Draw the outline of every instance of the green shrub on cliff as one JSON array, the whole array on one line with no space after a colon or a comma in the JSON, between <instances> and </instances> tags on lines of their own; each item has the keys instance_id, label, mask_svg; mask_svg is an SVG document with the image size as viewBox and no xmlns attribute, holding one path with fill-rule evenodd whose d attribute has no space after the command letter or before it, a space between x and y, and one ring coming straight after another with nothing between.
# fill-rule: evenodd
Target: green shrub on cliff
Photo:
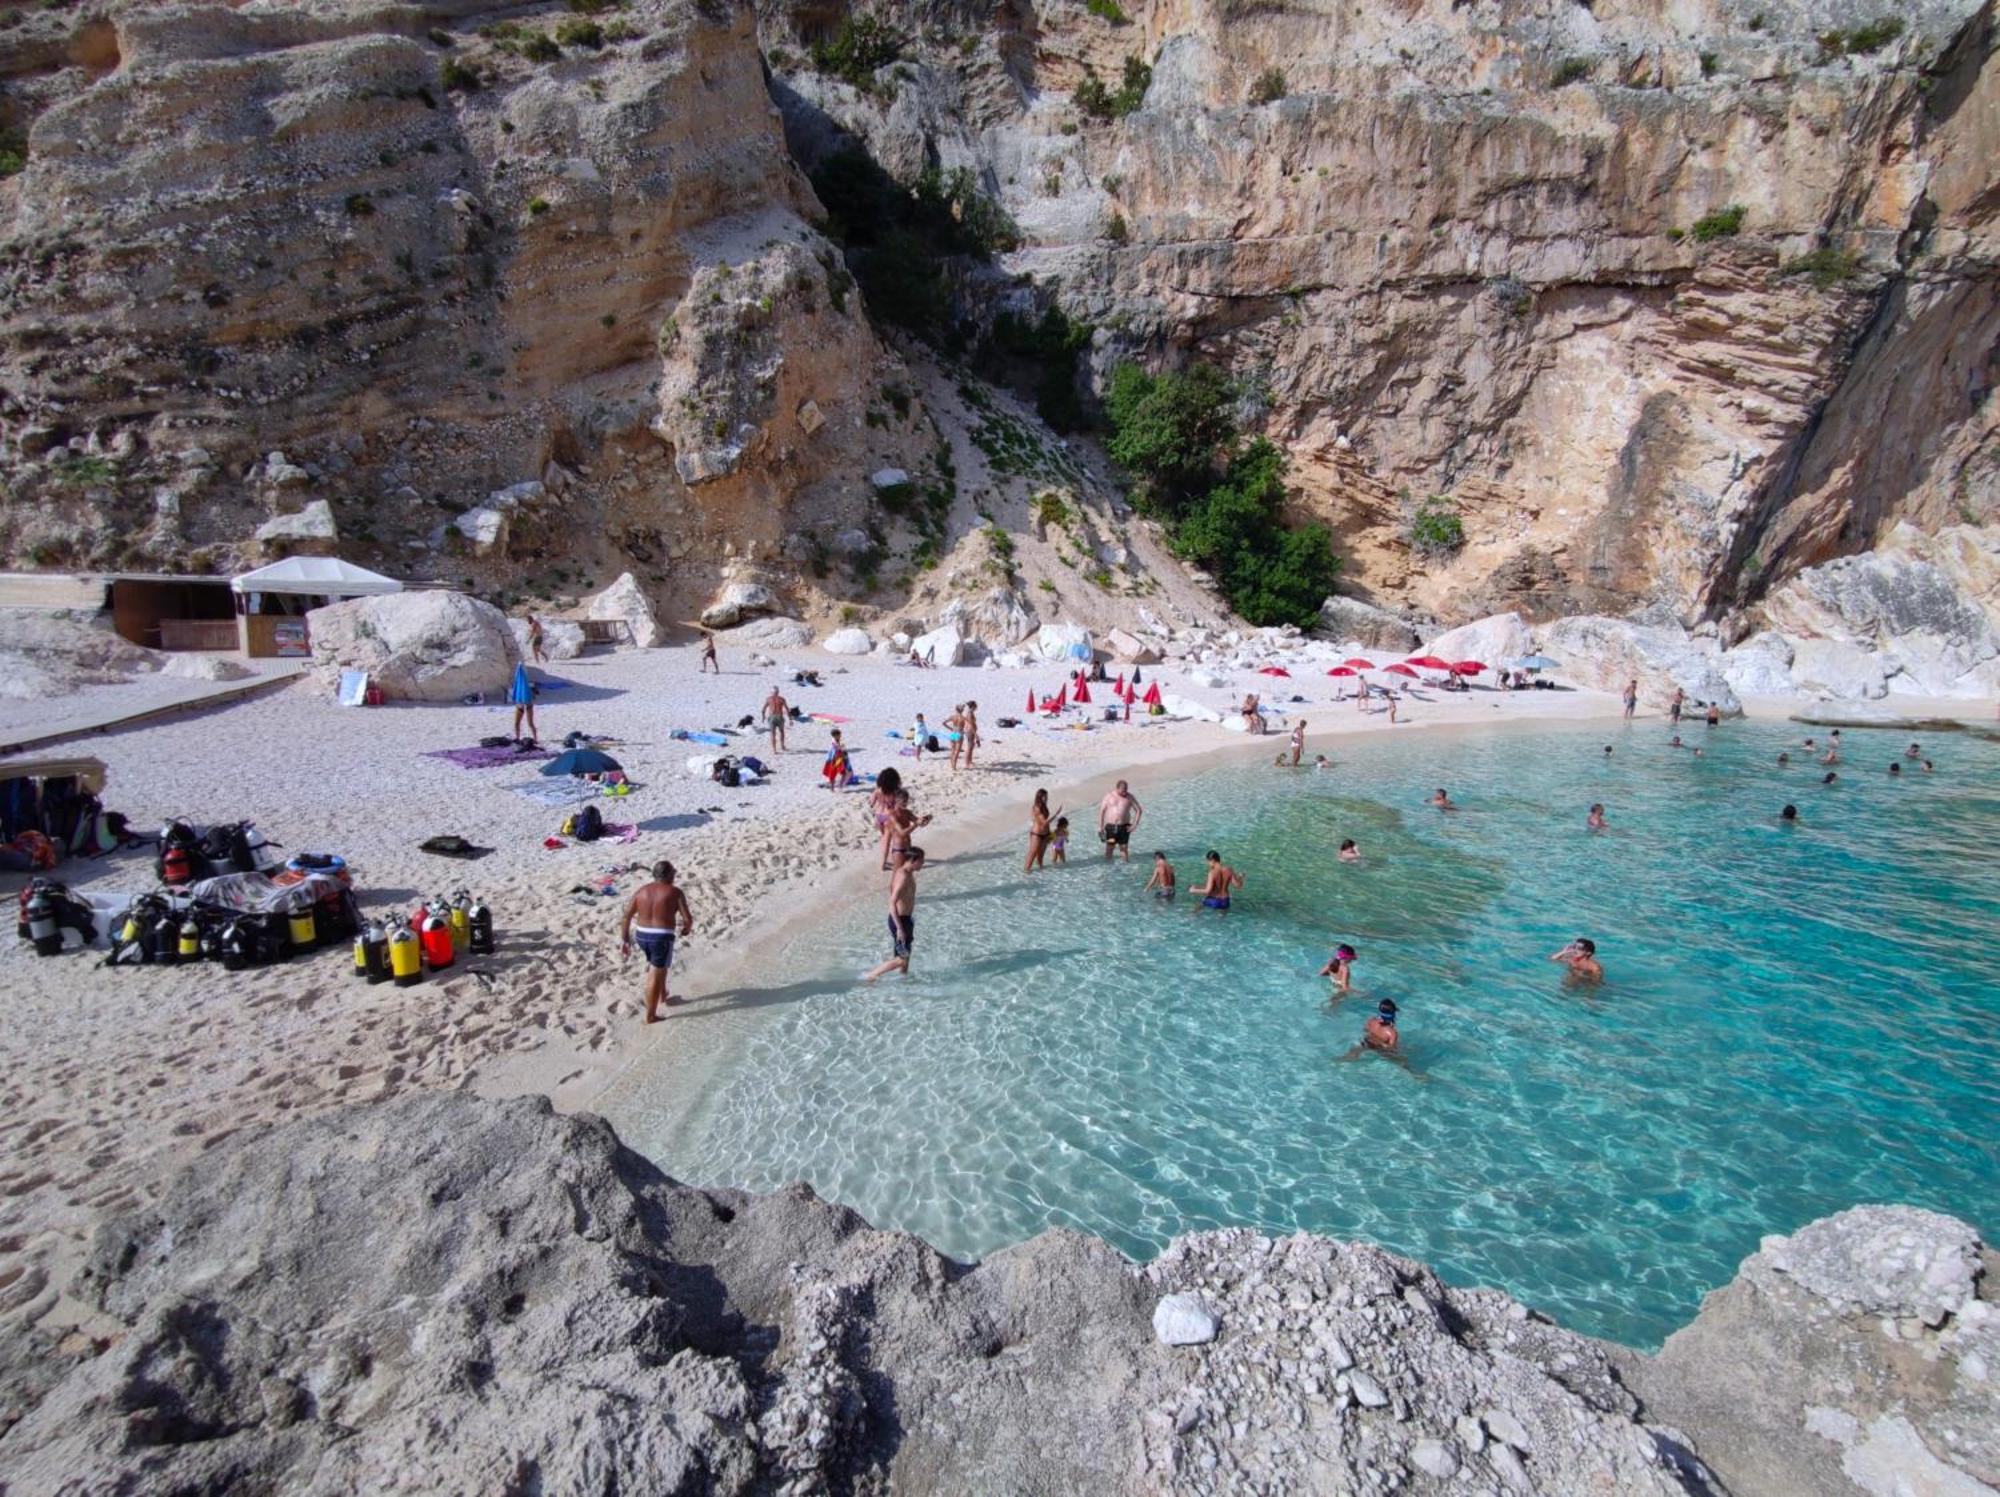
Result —
<instances>
[{"instance_id":1,"label":"green shrub on cliff","mask_svg":"<svg viewBox=\"0 0 2000 1497\"><path fill-rule=\"evenodd\" d=\"M1823 60L1830 60L1847 55L1866 55L1881 50L1903 34L1906 25L1901 18L1890 16L1847 29L1834 29L1820 34L1817 39Z\"/></svg>"},{"instance_id":2,"label":"green shrub on cliff","mask_svg":"<svg viewBox=\"0 0 2000 1497\"><path fill-rule=\"evenodd\" d=\"M1746 214L1746 208L1740 204L1732 204L1705 215L1694 222L1689 232L1697 242L1706 243L1736 235L1740 230Z\"/></svg>"},{"instance_id":3,"label":"green shrub on cliff","mask_svg":"<svg viewBox=\"0 0 2000 1497\"><path fill-rule=\"evenodd\" d=\"M865 14L845 16L832 40L814 42L810 49L814 66L821 72L838 77L866 93L873 89L875 72L900 58L903 38L888 22L877 16Z\"/></svg>"},{"instance_id":4,"label":"green shrub on cliff","mask_svg":"<svg viewBox=\"0 0 2000 1497\"><path fill-rule=\"evenodd\" d=\"M0 180L18 174L25 169L28 147L26 135L20 130L10 127L0 127Z\"/></svg>"},{"instance_id":5,"label":"green shrub on cliff","mask_svg":"<svg viewBox=\"0 0 2000 1497\"><path fill-rule=\"evenodd\" d=\"M1463 523L1452 500L1447 495L1434 495L1419 505L1410 523L1409 542L1413 550L1424 556L1448 556L1461 548L1465 540Z\"/></svg>"},{"instance_id":6,"label":"green shrub on cliff","mask_svg":"<svg viewBox=\"0 0 2000 1497\"><path fill-rule=\"evenodd\" d=\"M1282 69L1271 67L1263 71L1254 82L1249 97L1250 104L1261 106L1281 100L1287 95L1287 81Z\"/></svg>"},{"instance_id":7,"label":"green shrub on cliff","mask_svg":"<svg viewBox=\"0 0 2000 1497\"><path fill-rule=\"evenodd\" d=\"M1823 247L1782 263L1778 271L1780 277L1808 276L1817 289L1825 290L1854 277L1859 272L1859 256L1829 247Z\"/></svg>"},{"instance_id":8,"label":"green shrub on cliff","mask_svg":"<svg viewBox=\"0 0 2000 1497\"><path fill-rule=\"evenodd\" d=\"M1135 56L1128 55L1124 62L1121 86L1113 92L1097 76L1095 71L1086 66L1084 77L1073 92L1073 101L1079 110L1092 119L1105 121L1130 115L1141 107L1152 78L1152 68Z\"/></svg>"}]
</instances>

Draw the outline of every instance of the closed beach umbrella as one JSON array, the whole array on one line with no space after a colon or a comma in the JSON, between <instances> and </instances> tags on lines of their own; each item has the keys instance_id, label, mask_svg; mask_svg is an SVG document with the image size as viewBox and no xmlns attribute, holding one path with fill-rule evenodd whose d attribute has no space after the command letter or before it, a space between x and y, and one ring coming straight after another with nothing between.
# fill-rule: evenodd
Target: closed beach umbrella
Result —
<instances>
[{"instance_id":1,"label":"closed beach umbrella","mask_svg":"<svg viewBox=\"0 0 2000 1497\"><path fill-rule=\"evenodd\" d=\"M575 776L604 773L621 770L622 766L609 755L594 749L572 749L558 756L543 767L540 773L550 776L565 774Z\"/></svg>"},{"instance_id":2,"label":"closed beach umbrella","mask_svg":"<svg viewBox=\"0 0 2000 1497\"><path fill-rule=\"evenodd\" d=\"M1083 675L1079 674L1075 686L1074 701L1079 704L1089 704L1091 700L1086 679Z\"/></svg>"},{"instance_id":3,"label":"closed beach umbrella","mask_svg":"<svg viewBox=\"0 0 2000 1497\"><path fill-rule=\"evenodd\" d=\"M1408 665L1427 669L1448 670L1452 667L1449 662L1435 656L1412 657L1407 661Z\"/></svg>"},{"instance_id":4,"label":"closed beach umbrella","mask_svg":"<svg viewBox=\"0 0 2000 1497\"><path fill-rule=\"evenodd\" d=\"M1036 701L1035 694L1031 686L1028 691L1026 712L1030 714L1034 713L1036 709Z\"/></svg>"},{"instance_id":5,"label":"closed beach umbrella","mask_svg":"<svg viewBox=\"0 0 2000 1497\"><path fill-rule=\"evenodd\" d=\"M1396 674L1407 677L1415 678L1419 673L1409 665L1400 663L1395 663L1385 668L1385 673Z\"/></svg>"},{"instance_id":6,"label":"closed beach umbrella","mask_svg":"<svg viewBox=\"0 0 2000 1497\"><path fill-rule=\"evenodd\" d=\"M1557 668L1560 662L1545 655L1533 654L1513 660L1510 668L1531 672Z\"/></svg>"},{"instance_id":7,"label":"closed beach umbrella","mask_svg":"<svg viewBox=\"0 0 2000 1497\"><path fill-rule=\"evenodd\" d=\"M1356 671L1372 670L1377 668L1371 661L1358 657L1350 657L1343 662L1344 666Z\"/></svg>"},{"instance_id":8,"label":"closed beach umbrella","mask_svg":"<svg viewBox=\"0 0 2000 1497\"><path fill-rule=\"evenodd\" d=\"M1143 698L1144 703L1149 706L1161 705L1161 695L1158 683L1154 682L1150 684Z\"/></svg>"}]
</instances>

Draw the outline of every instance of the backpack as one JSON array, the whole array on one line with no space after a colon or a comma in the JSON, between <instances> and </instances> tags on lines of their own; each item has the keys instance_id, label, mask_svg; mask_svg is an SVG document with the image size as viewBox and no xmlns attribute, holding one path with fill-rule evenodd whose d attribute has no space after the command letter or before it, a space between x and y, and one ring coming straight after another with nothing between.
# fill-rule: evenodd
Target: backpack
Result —
<instances>
[{"instance_id":1,"label":"backpack","mask_svg":"<svg viewBox=\"0 0 2000 1497\"><path fill-rule=\"evenodd\" d=\"M597 840L603 835L604 827L601 813L595 805L585 805L576 814L571 835L579 842L589 842Z\"/></svg>"},{"instance_id":2,"label":"backpack","mask_svg":"<svg viewBox=\"0 0 2000 1497\"><path fill-rule=\"evenodd\" d=\"M741 773L735 760L729 756L723 756L716 761L711 773L712 780L720 785L729 788L738 788L741 784Z\"/></svg>"}]
</instances>

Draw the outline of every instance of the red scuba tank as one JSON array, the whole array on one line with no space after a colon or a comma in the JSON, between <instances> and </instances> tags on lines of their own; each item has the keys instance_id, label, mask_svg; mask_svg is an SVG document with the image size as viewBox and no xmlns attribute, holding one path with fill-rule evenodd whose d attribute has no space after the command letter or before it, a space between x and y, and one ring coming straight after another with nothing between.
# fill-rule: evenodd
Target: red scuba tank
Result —
<instances>
[{"instance_id":1,"label":"red scuba tank","mask_svg":"<svg viewBox=\"0 0 2000 1497\"><path fill-rule=\"evenodd\" d=\"M426 910L422 923L419 937L425 962L434 970L452 966L455 954L454 943L449 920L440 915L438 906L434 905Z\"/></svg>"}]
</instances>

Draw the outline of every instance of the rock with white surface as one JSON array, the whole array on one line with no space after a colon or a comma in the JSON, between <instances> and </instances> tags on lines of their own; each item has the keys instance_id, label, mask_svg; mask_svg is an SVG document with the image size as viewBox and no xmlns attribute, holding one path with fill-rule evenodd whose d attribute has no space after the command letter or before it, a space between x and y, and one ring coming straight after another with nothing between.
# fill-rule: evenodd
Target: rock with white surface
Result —
<instances>
[{"instance_id":1,"label":"rock with white surface","mask_svg":"<svg viewBox=\"0 0 2000 1497\"><path fill-rule=\"evenodd\" d=\"M1202 1345L1214 1340L1219 1328L1216 1318L1197 1296L1189 1294L1170 1294L1162 1298L1155 1307L1152 1320L1155 1335L1162 1344L1175 1347Z\"/></svg>"},{"instance_id":2,"label":"rock with white surface","mask_svg":"<svg viewBox=\"0 0 2000 1497\"><path fill-rule=\"evenodd\" d=\"M626 572L604 590L589 600L585 606L585 617L592 620L609 620L623 622L630 631L632 644L642 648L650 648L664 641L664 632L658 622L650 601L632 573Z\"/></svg>"},{"instance_id":3,"label":"rock with white surface","mask_svg":"<svg viewBox=\"0 0 2000 1497\"><path fill-rule=\"evenodd\" d=\"M838 655L852 656L867 655L874 647L874 642L865 630L854 627L844 627L834 631L820 644L823 650Z\"/></svg>"}]
</instances>

